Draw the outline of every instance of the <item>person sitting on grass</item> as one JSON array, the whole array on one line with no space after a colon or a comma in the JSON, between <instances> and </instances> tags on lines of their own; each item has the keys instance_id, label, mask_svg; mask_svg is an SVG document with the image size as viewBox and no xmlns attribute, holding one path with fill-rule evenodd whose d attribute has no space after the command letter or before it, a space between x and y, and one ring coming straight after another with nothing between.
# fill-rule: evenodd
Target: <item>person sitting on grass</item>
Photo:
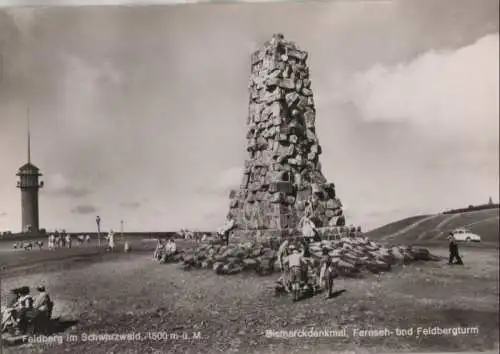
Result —
<instances>
[{"instance_id":1,"label":"person sitting on grass","mask_svg":"<svg viewBox=\"0 0 500 354\"><path fill-rule=\"evenodd\" d=\"M165 257L167 258L175 254L177 250L177 247L175 242L171 237L167 242L165 246Z\"/></svg>"},{"instance_id":2,"label":"person sitting on grass","mask_svg":"<svg viewBox=\"0 0 500 354\"><path fill-rule=\"evenodd\" d=\"M29 318L28 317L29 313L33 310L33 299L30 293L29 287L22 287L19 292L20 296L18 300L16 305L16 309L18 314L18 328L21 333L26 333L28 328L28 322Z\"/></svg>"},{"instance_id":3,"label":"person sitting on grass","mask_svg":"<svg viewBox=\"0 0 500 354\"><path fill-rule=\"evenodd\" d=\"M165 263L169 260L169 256L170 257L176 253L176 243L169 238L163 246L160 257L159 259L160 263Z\"/></svg>"},{"instance_id":4,"label":"person sitting on grass","mask_svg":"<svg viewBox=\"0 0 500 354\"><path fill-rule=\"evenodd\" d=\"M36 288L39 293L37 297L35 299L33 304L33 308L39 313L43 313L47 315L47 318L51 319L53 307L53 302L50 297L48 293L46 291L45 286L41 285Z\"/></svg>"}]
</instances>

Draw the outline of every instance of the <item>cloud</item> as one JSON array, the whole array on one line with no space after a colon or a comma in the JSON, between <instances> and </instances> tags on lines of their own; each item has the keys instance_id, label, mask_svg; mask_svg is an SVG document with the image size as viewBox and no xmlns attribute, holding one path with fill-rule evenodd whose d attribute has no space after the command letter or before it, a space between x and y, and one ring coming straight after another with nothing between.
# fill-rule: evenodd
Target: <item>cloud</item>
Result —
<instances>
[{"instance_id":1,"label":"cloud","mask_svg":"<svg viewBox=\"0 0 500 354\"><path fill-rule=\"evenodd\" d=\"M91 214L97 212L98 210L97 208L91 205L79 205L77 206L71 210L72 213L77 214Z\"/></svg>"},{"instance_id":2,"label":"cloud","mask_svg":"<svg viewBox=\"0 0 500 354\"><path fill-rule=\"evenodd\" d=\"M102 5L100 6L109 5L163 5L184 4L210 2L217 2L219 1L203 0L0 0L0 7L23 6L33 6L37 5L48 6L83 6ZM261 2L253 0L247 2ZM242 3L246 1L238 1Z\"/></svg>"},{"instance_id":3,"label":"cloud","mask_svg":"<svg viewBox=\"0 0 500 354\"><path fill-rule=\"evenodd\" d=\"M138 209L140 207L141 203L137 201L132 201L134 202L124 202L120 203L120 206L124 208L131 209Z\"/></svg>"},{"instance_id":4,"label":"cloud","mask_svg":"<svg viewBox=\"0 0 500 354\"><path fill-rule=\"evenodd\" d=\"M47 176L47 181L45 185L47 193L53 196L64 197L81 198L89 195L93 192L87 188L83 186L79 185L75 182L75 184L71 184L69 179L62 174L58 173L51 175Z\"/></svg>"},{"instance_id":5,"label":"cloud","mask_svg":"<svg viewBox=\"0 0 500 354\"><path fill-rule=\"evenodd\" d=\"M204 181L203 185L198 187L197 190L200 193L207 195L224 197L227 198L230 190L235 189L239 189L242 177L243 177L243 170L242 166L234 166L224 170L218 175L214 178L210 179Z\"/></svg>"},{"instance_id":6,"label":"cloud","mask_svg":"<svg viewBox=\"0 0 500 354\"><path fill-rule=\"evenodd\" d=\"M348 97L354 101L366 121L391 121L408 122L430 137L458 139L475 143L482 142L487 143L498 142L498 121L499 69L498 65L499 51L499 34L491 34L480 39L471 45L451 51L430 51L407 63L394 66L376 65L364 72L355 75L348 92Z\"/></svg>"},{"instance_id":7,"label":"cloud","mask_svg":"<svg viewBox=\"0 0 500 354\"><path fill-rule=\"evenodd\" d=\"M84 188L80 188L68 186L61 189L55 190L53 190L49 193L55 196L66 196L76 198L81 198L86 196L92 193L90 190Z\"/></svg>"}]
</instances>

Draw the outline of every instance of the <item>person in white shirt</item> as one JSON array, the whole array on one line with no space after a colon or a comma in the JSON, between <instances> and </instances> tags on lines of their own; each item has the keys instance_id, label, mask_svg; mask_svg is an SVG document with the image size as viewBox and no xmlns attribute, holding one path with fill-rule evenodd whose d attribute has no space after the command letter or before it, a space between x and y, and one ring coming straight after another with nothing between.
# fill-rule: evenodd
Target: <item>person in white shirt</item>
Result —
<instances>
[{"instance_id":1,"label":"person in white shirt","mask_svg":"<svg viewBox=\"0 0 500 354\"><path fill-rule=\"evenodd\" d=\"M48 246L49 250L54 250L55 246L55 238L54 234L50 234L48 238Z\"/></svg>"},{"instance_id":2,"label":"person in white shirt","mask_svg":"<svg viewBox=\"0 0 500 354\"><path fill-rule=\"evenodd\" d=\"M314 214L313 203L312 198L308 198L310 199L306 201L305 205L304 216L307 218L309 218L313 216Z\"/></svg>"},{"instance_id":3,"label":"person in white shirt","mask_svg":"<svg viewBox=\"0 0 500 354\"><path fill-rule=\"evenodd\" d=\"M70 234L66 234L65 239L66 244L67 248L71 248L71 236Z\"/></svg>"},{"instance_id":4,"label":"person in white shirt","mask_svg":"<svg viewBox=\"0 0 500 354\"><path fill-rule=\"evenodd\" d=\"M46 287L42 285L37 287L37 289L39 292L38 296L34 299L33 308L39 312L47 313L46 314L49 319L50 319L52 314L53 306L54 304L51 299L45 288Z\"/></svg>"},{"instance_id":5,"label":"person in white shirt","mask_svg":"<svg viewBox=\"0 0 500 354\"><path fill-rule=\"evenodd\" d=\"M300 229L301 227L302 236L310 241L321 241L321 238L319 237L318 236L315 224L314 223L307 215L304 215L300 220L298 226Z\"/></svg>"},{"instance_id":6,"label":"person in white shirt","mask_svg":"<svg viewBox=\"0 0 500 354\"><path fill-rule=\"evenodd\" d=\"M289 272L289 279L292 284L298 282L302 281L302 268L304 264L303 253L301 252L293 246L291 246L290 249L292 253L287 257L287 260Z\"/></svg>"},{"instance_id":7,"label":"person in white shirt","mask_svg":"<svg viewBox=\"0 0 500 354\"><path fill-rule=\"evenodd\" d=\"M289 240L285 240L280 246L277 253L277 257L280 264L280 268L283 273L285 270L284 264L285 266L285 260L287 256L287 251L289 243Z\"/></svg>"},{"instance_id":8,"label":"person in white shirt","mask_svg":"<svg viewBox=\"0 0 500 354\"><path fill-rule=\"evenodd\" d=\"M166 244L165 247L165 251L167 256L169 256L175 254L177 249L176 244L172 239L169 239Z\"/></svg>"},{"instance_id":9,"label":"person in white shirt","mask_svg":"<svg viewBox=\"0 0 500 354\"><path fill-rule=\"evenodd\" d=\"M114 250L115 246L114 237L114 233L111 229L107 236L108 242L108 249L112 251Z\"/></svg>"},{"instance_id":10,"label":"person in white shirt","mask_svg":"<svg viewBox=\"0 0 500 354\"><path fill-rule=\"evenodd\" d=\"M229 243L229 239L231 230L235 227L235 220L229 214L226 216L226 220L223 226L219 230L219 234L224 242L226 243L226 247Z\"/></svg>"}]
</instances>

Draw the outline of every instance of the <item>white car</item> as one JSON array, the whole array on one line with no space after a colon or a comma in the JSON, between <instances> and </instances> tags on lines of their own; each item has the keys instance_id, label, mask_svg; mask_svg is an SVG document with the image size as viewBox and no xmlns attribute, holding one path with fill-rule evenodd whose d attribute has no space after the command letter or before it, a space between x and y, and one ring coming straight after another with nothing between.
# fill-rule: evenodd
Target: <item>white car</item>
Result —
<instances>
[{"instance_id":1,"label":"white car","mask_svg":"<svg viewBox=\"0 0 500 354\"><path fill-rule=\"evenodd\" d=\"M464 228L459 228L452 231L452 232L456 241L471 242L481 242L481 237L478 235L472 233L468 230Z\"/></svg>"}]
</instances>

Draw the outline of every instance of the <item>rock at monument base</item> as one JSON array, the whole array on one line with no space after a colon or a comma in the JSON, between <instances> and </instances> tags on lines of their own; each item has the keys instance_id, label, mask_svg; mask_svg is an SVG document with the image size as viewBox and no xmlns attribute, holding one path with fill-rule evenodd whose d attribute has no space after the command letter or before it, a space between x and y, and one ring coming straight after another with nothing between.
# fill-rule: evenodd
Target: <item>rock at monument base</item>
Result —
<instances>
[{"instance_id":1,"label":"rock at monument base","mask_svg":"<svg viewBox=\"0 0 500 354\"><path fill-rule=\"evenodd\" d=\"M348 237L340 235L336 240L323 240L308 244L311 255L310 262L312 264L311 275L317 277L319 273L320 261L325 249L340 276L351 277L359 277L366 273L378 273L391 271L392 267L413 262L439 260L439 258L431 254L427 249L398 246L385 246L369 240L364 237ZM233 243L228 246L215 245L206 243L194 247L181 252L183 261L182 268L188 270L199 268L212 268L216 274L225 275L232 275L244 272L254 272L258 275L264 276L280 271L280 267L276 252L271 247L271 241L246 241L237 243ZM205 260L200 262L200 258Z\"/></svg>"}]
</instances>

